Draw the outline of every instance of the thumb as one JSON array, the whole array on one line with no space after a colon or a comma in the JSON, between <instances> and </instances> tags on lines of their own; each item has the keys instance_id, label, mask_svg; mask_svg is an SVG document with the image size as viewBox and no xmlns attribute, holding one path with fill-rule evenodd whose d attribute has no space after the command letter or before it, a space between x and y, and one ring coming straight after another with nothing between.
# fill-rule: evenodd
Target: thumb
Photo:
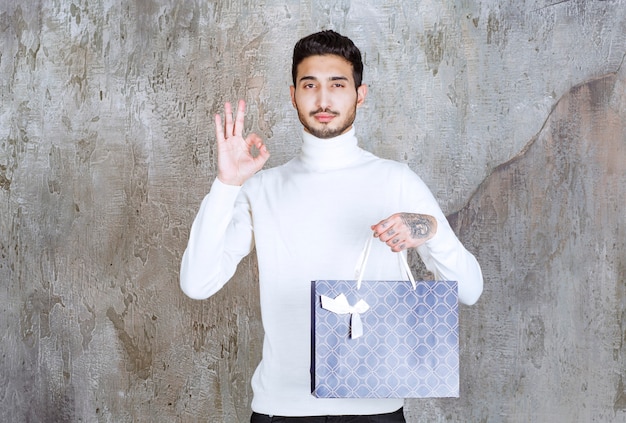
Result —
<instances>
[{"instance_id":1,"label":"thumb","mask_svg":"<svg viewBox=\"0 0 626 423\"><path fill-rule=\"evenodd\" d=\"M253 159L255 163L260 169L263 165L268 159L270 155L268 150L262 139L258 135L254 134L250 134L246 140L251 149L253 145L257 149L258 153ZM252 151L250 151L250 155L253 156Z\"/></svg>"},{"instance_id":2,"label":"thumb","mask_svg":"<svg viewBox=\"0 0 626 423\"><path fill-rule=\"evenodd\" d=\"M255 159L260 165L261 166L269 159L270 155L270 154L266 146L266 145L261 143L261 145L257 147L258 151L258 155Z\"/></svg>"}]
</instances>

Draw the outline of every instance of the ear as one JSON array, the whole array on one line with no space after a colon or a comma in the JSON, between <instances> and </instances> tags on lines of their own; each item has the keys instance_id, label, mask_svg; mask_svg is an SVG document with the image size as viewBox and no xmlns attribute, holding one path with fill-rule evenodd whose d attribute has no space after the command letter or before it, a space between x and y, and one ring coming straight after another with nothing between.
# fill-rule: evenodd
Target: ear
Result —
<instances>
[{"instance_id":1,"label":"ear","mask_svg":"<svg viewBox=\"0 0 626 423\"><path fill-rule=\"evenodd\" d=\"M367 85L363 84L357 88L357 107L359 107L364 103L368 90L368 89Z\"/></svg>"},{"instance_id":2,"label":"ear","mask_svg":"<svg viewBox=\"0 0 626 423\"><path fill-rule=\"evenodd\" d=\"M296 107L295 94L295 88L292 84L290 87L290 93L292 105L294 108L298 108Z\"/></svg>"}]
</instances>

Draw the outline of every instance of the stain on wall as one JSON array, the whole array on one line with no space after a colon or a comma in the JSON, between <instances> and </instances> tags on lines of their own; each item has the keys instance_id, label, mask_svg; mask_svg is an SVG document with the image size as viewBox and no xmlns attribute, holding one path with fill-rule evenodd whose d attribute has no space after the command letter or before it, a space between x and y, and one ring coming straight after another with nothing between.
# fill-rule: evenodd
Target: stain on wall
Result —
<instances>
[{"instance_id":1,"label":"stain on wall","mask_svg":"<svg viewBox=\"0 0 626 423\"><path fill-rule=\"evenodd\" d=\"M624 362L626 277L623 201L624 189L626 6L624 0L595 2L571 1L353 1L268 2L179 0L117 3L108 1L64 0L53 2L4 2L0 4L0 372L0 421L241 422L249 420L251 393L249 382L260 356L262 337L254 256L244 260L230 283L211 299L193 302L178 289L178 268L193 218L216 173L212 118L224 102L244 98L248 101L246 129L264 136L272 152L269 167L288 161L299 148L299 123L289 101L291 48L298 38L320 29L333 28L353 38L363 51L369 95L355 122L362 146L381 156L405 162L426 180L469 248L477 255L485 272L485 294L476 306L462 309L462 387L460 400L408 400L406 406L408 421L623 421L626 415Z\"/></svg>"},{"instance_id":2,"label":"stain on wall","mask_svg":"<svg viewBox=\"0 0 626 423\"><path fill-rule=\"evenodd\" d=\"M489 409L475 415L480 419L504 419L508 416L516 416L515 420L542 421L551 415L563 421L619 421L624 418L623 381L626 359L623 352L624 276L626 239L624 231L626 219L622 209L626 191L622 183L626 173L626 75L623 66L618 73L604 76L574 87L557 104L540 132L518 156L495 169L464 208L449 218L479 257L487 275L492 275L479 305L467 309L463 330L467 335L464 351L466 377L460 403L446 404L445 410L459 420L474 401L479 401L484 385L477 389L476 381L489 380L488 389L502 394L489 399Z\"/></svg>"}]
</instances>

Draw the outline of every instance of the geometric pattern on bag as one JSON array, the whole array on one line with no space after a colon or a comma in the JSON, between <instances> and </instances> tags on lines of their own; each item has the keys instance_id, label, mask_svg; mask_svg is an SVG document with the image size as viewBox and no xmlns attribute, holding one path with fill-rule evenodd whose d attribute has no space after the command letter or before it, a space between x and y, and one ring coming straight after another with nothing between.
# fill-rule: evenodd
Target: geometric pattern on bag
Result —
<instances>
[{"instance_id":1,"label":"geometric pattern on bag","mask_svg":"<svg viewBox=\"0 0 626 423\"><path fill-rule=\"evenodd\" d=\"M312 297L311 388L314 396L324 398L402 398L459 397L459 371L458 298L457 283L453 281L418 281L415 290L408 281L362 281L360 289L356 289L356 280L319 280L312 283ZM343 293L352 305L364 299L371 308L360 315L364 334L356 339L350 337L351 315L334 313L321 307L321 295L335 298Z\"/></svg>"}]
</instances>

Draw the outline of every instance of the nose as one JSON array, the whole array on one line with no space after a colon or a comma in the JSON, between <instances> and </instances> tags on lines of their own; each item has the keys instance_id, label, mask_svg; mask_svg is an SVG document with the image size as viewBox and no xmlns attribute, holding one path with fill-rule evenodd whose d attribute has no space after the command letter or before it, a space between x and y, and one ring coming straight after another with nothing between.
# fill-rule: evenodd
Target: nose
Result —
<instances>
[{"instance_id":1,"label":"nose","mask_svg":"<svg viewBox=\"0 0 626 423\"><path fill-rule=\"evenodd\" d=\"M321 87L318 92L317 101L318 102L317 106L323 110L325 110L330 109L331 103L331 96L329 90L325 87Z\"/></svg>"}]
</instances>

